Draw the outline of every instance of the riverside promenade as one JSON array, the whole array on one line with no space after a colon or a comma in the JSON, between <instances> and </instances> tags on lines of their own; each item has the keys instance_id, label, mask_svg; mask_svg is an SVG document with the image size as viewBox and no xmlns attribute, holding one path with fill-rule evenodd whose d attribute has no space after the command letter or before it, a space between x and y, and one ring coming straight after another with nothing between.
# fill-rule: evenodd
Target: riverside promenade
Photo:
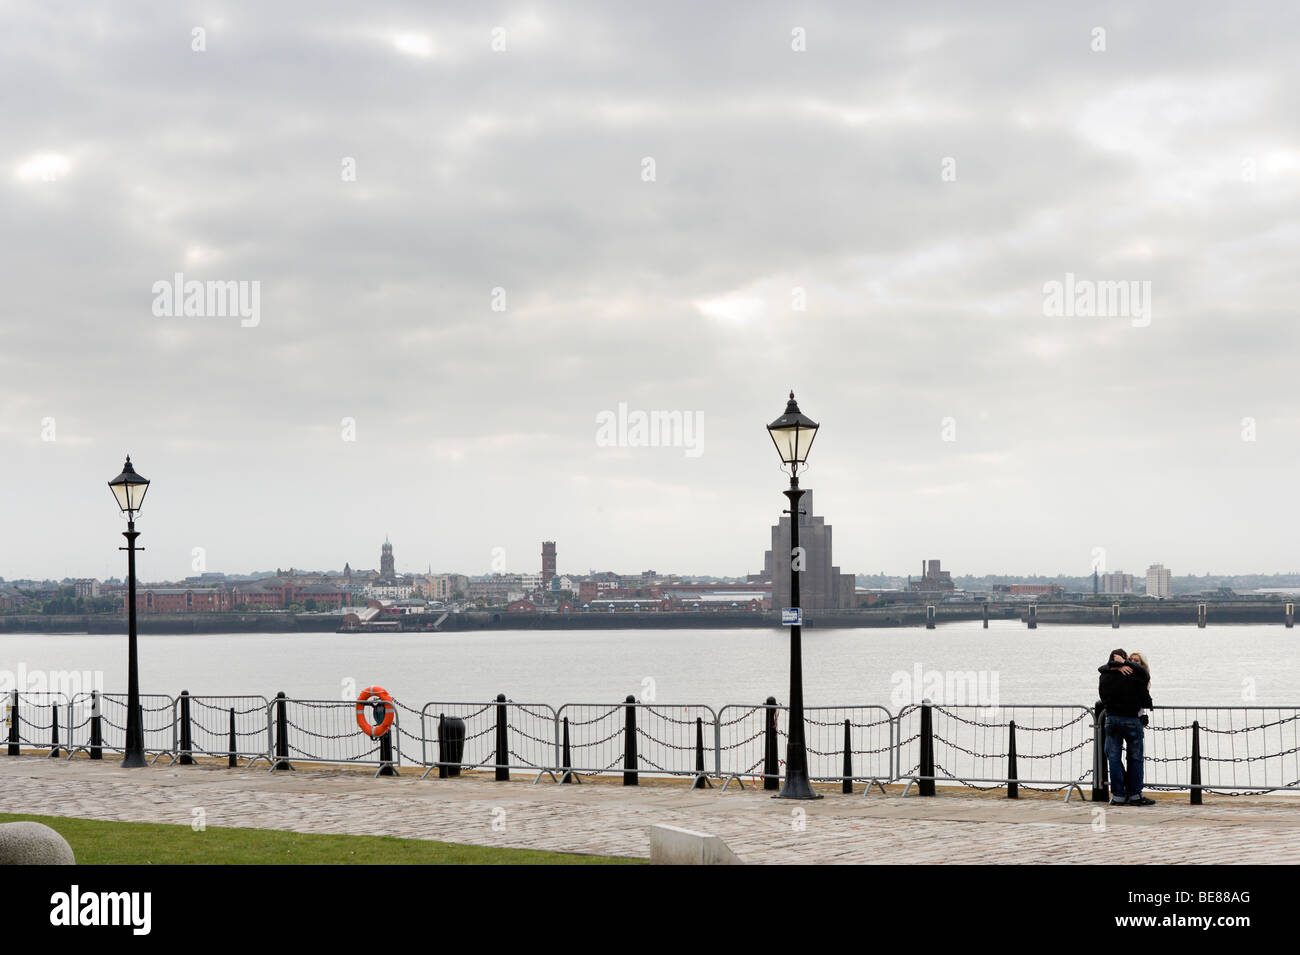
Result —
<instances>
[{"instance_id":1,"label":"riverside promenade","mask_svg":"<svg viewBox=\"0 0 1300 955\"><path fill-rule=\"evenodd\" d=\"M207 826L395 836L488 846L649 857L649 826L664 823L720 836L745 863L1029 864L1300 864L1300 799L1283 796L1208 796L1204 806L1189 806L1186 793L1158 794L1155 807L1112 807L1076 798L1065 804L1060 793L1008 800L999 793L943 792L936 797L902 796L897 786L887 796L831 793L815 803L790 803L753 788L691 791L680 781L624 787L609 779L561 786L547 780L496 782L485 776L420 780L417 772L380 780L351 770L302 768L281 774L204 765L123 770L113 761L65 760L25 756L0 759L0 811L188 826L201 808Z\"/></svg>"}]
</instances>

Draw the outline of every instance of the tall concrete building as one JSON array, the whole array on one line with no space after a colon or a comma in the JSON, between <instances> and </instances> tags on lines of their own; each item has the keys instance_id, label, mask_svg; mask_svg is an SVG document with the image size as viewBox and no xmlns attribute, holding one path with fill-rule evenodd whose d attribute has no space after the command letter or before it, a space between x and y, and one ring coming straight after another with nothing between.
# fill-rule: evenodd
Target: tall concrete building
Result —
<instances>
[{"instance_id":1,"label":"tall concrete building","mask_svg":"<svg viewBox=\"0 0 1300 955\"><path fill-rule=\"evenodd\" d=\"M556 541L543 541L541 554L542 562L541 577L544 584L549 586L550 581L557 575L557 562Z\"/></svg>"},{"instance_id":2,"label":"tall concrete building","mask_svg":"<svg viewBox=\"0 0 1300 955\"><path fill-rule=\"evenodd\" d=\"M802 512L799 516L799 543L805 554L805 568L800 578L801 606L807 609L848 609L855 605L855 576L850 573L841 573L840 568L832 564L832 527L825 523L825 518L813 515L813 492L807 489L800 503ZM771 530L771 549L765 552L764 566L766 576L772 581L772 605L774 609L791 606L791 545L790 518L787 514Z\"/></svg>"},{"instance_id":3,"label":"tall concrete building","mask_svg":"<svg viewBox=\"0 0 1300 955\"><path fill-rule=\"evenodd\" d=\"M1148 568L1146 578L1146 591L1148 595L1163 598L1171 597L1171 572L1161 564L1153 564Z\"/></svg>"},{"instance_id":4,"label":"tall concrete building","mask_svg":"<svg viewBox=\"0 0 1300 955\"><path fill-rule=\"evenodd\" d=\"M1120 572L1109 572L1101 575L1101 593L1108 595L1130 594L1134 592L1134 578L1132 574Z\"/></svg>"}]
</instances>

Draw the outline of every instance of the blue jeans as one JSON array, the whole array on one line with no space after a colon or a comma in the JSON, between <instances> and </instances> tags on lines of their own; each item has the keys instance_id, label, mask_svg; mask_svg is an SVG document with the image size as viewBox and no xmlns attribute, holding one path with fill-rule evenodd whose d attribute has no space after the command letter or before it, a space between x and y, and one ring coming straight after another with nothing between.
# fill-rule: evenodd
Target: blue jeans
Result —
<instances>
[{"instance_id":1,"label":"blue jeans","mask_svg":"<svg viewBox=\"0 0 1300 955\"><path fill-rule=\"evenodd\" d=\"M1138 717L1123 717L1107 715L1105 721L1105 746L1108 763L1112 797L1118 799L1129 799L1141 796L1143 785L1144 729ZM1127 746L1127 773L1120 756Z\"/></svg>"}]
</instances>

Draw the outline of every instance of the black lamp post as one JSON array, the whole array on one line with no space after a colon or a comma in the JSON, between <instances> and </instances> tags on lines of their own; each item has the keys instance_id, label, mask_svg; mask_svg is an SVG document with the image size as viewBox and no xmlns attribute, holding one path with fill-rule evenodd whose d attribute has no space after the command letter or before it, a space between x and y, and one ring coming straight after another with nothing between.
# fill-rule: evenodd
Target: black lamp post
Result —
<instances>
[{"instance_id":1,"label":"black lamp post","mask_svg":"<svg viewBox=\"0 0 1300 955\"><path fill-rule=\"evenodd\" d=\"M799 547L799 502L805 492L799 488L798 471L803 467L819 426L800 412L792 391L784 414L767 427L785 468L789 469L791 477L789 489L784 492L790 504L791 543L791 607L800 608L799 574L804 562ZM776 798L801 799L823 798L813 790L809 779L804 731L803 688L801 648L801 623L791 625L790 648L790 723L788 731L785 781Z\"/></svg>"},{"instance_id":2,"label":"black lamp post","mask_svg":"<svg viewBox=\"0 0 1300 955\"><path fill-rule=\"evenodd\" d=\"M150 482L136 473L128 456L121 474L108 483L128 523L128 530L122 533L128 543L124 549L128 554L128 630L129 634L128 693L124 757L121 765L127 768L146 767L139 696L136 609L135 541L139 535L134 528L134 517L140 508Z\"/></svg>"}]
</instances>

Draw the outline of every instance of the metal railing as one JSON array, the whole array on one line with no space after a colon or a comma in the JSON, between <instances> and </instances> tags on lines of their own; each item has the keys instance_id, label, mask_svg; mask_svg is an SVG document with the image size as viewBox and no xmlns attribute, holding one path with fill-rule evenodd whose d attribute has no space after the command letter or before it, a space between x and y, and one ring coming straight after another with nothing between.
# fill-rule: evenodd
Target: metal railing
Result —
<instances>
[{"instance_id":1,"label":"metal railing","mask_svg":"<svg viewBox=\"0 0 1300 955\"><path fill-rule=\"evenodd\" d=\"M755 705L662 704L649 702L541 704L499 698L484 702L428 702L417 710L393 699L393 724L384 736L373 738L357 727L356 701L181 693L140 695L146 754L184 764L199 756L286 769L298 762L378 767L377 775L392 775L404 762L444 778L475 770L508 779L512 770L564 782L581 782L582 777L623 774L624 783L636 784L640 777L691 777L693 788L711 786L710 779L780 788L790 710L774 700ZM903 793L933 794L935 785L979 789L1065 791L1066 800L1090 785L1094 799L1106 796L1108 768L1104 751L1104 710L1079 705L1017 704L993 707L923 703L903 706L896 715L876 705L805 707L804 716L809 776L818 783L839 783L846 793L865 783L865 794L892 782L906 782ZM1191 791L1195 803L1204 792L1229 795L1300 791L1300 707L1153 707L1144 737L1144 789ZM1 743L8 753L122 753L125 747L126 694L114 693L10 693L0 697L6 719ZM373 699L366 704L374 724L381 718Z\"/></svg>"}]
</instances>

